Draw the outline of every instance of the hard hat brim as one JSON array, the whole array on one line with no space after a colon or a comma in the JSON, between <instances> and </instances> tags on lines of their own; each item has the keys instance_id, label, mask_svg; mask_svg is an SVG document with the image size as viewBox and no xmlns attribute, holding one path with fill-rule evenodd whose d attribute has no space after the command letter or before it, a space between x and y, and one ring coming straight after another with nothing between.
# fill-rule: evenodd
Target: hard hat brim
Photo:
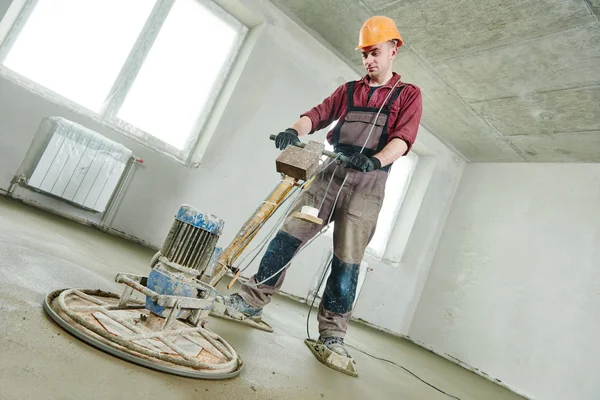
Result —
<instances>
[{"instance_id":1,"label":"hard hat brim","mask_svg":"<svg viewBox=\"0 0 600 400\"><path fill-rule=\"evenodd\" d=\"M388 41L395 40L397 41L396 46L398 48L402 46L404 44L403 43L402 39L398 38L394 38L392 39L386 40L378 42L371 43L367 43L356 47L355 50L359 50L376 45L380 43L383 43Z\"/></svg>"}]
</instances>

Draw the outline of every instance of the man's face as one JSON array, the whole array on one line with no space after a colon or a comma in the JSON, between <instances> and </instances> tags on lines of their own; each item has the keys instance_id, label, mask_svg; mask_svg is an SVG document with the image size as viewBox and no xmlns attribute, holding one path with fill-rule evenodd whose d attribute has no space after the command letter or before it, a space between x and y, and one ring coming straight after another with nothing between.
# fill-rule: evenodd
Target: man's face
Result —
<instances>
[{"instance_id":1,"label":"man's face","mask_svg":"<svg viewBox=\"0 0 600 400\"><path fill-rule=\"evenodd\" d=\"M397 48L393 43L389 42L379 43L379 44L362 49L363 64L369 76L372 78L383 76L388 72L391 67L392 62L395 58L397 53Z\"/></svg>"}]
</instances>

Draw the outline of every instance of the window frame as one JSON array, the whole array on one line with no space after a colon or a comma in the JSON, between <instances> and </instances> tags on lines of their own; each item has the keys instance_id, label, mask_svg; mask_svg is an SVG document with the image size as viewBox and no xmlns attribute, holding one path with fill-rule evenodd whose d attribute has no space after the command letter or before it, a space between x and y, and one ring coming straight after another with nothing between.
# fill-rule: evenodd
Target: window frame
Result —
<instances>
[{"instance_id":1,"label":"window frame","mask_svg":"<svg viewBox=\"0 0 600 400\"><path fill-rule=\"evenodd\" d=\"M224 87L250 31L249 27L233 15L211 0L193 0L204 6L235 29L237 33L236 40L226 61L221 67L218 80L211 82L212 88L204 108L200 112L183 148L179 149L124 120L119 119L117 115L165 22L176 0L157 0L111 87L100 111L96 112L57 93L5 66L4 61L20 34L37 4L39 0L14 0L4 18L0 23L0 76L5 77L39 95L70 110L91 118L95 121L147 147L186 165L196 164L199 160L193 160L194 150L203 136L203 131L211 118L211 114L222 94ZM8 16L13 6L19 8L12 20Z\"/></svg>"},{"instance_id":2,"label":"window frame","mask_svg":"<svg viewBox=\"0 0 600 400\"><path fill-rule=\"evenodd\" d=\"M393 210L392 216L392 220L388 234L383 239L383 247L380 253L371 247L370 242L365 251L370 256L379 260L385 260L387 254L389 245L393 235L395 226L398 222L398 217L405 202L406 197L411 185L414 175L419 163L419 157L416 153L411 151L405 157L410 158L411 160L410 171L408 172L407 179L404 189L401 195L398 199ZM397 164L395 168L400 168Z\"/></svg>"}]
</instances>

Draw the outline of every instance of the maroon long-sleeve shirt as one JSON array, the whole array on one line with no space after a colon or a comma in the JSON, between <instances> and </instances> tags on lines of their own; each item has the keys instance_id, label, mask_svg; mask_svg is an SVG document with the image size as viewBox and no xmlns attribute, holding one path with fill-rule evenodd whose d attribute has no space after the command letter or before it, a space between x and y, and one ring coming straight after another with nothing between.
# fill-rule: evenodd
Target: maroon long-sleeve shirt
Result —
<instances>
[{"instance_id":1,"label":"maroon long-sleeve shirt","mask_svg":"<svg viewBox=\"0 0 600 400\"><path fill-rule=\"evenodd\" d=\"M407 144L408 148L405 155L410 151L416 138L422 113L422 99L420 89L414 85L401 82L396 87L406 85L397 100L391 106L388 121L388 142L396 138L402 139ZM312 122L312 129L311 134L332 124L333 121L345 118L347 111L347 98L348 82L338 88L320 104L300 116L308 116ZM368 75L355 83L354 106L381 107L390 90L400 79L400 75L393 73L392 78L384 85L377 88L369 99L370 88ZM332 130L327 133L327 140L332 144Z\"/></svg>"}]
</instances>

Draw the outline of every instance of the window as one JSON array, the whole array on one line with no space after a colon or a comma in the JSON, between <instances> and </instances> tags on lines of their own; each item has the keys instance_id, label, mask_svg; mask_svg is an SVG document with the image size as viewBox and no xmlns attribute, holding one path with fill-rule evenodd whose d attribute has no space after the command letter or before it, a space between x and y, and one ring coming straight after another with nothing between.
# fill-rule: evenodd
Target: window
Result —
<instances>
[{"instance_id":1,"label":"window","mask_svg":"<svg viewBox=\"0 0 600 400\"><path fill-rule=\"evenodd\" d=\"M174 155L181 160L187 160L247 32L246 27L209 0L28 0L13 24L0 49L0 61L3 67L36 84L90 112L101 121L145 143Z\"/></svg>"},{"instance_id":2,"label":"window","mask_svg":"<svg viewBox=\"0 0 600 400\"><path fill-rule=\"evenodd\" d=\"M396 222L397 216L404 199L418 161L418 157L414 152L410 152L407 156L402 157L394 163L387 180L384 201L378 219L377 227L373 237L367 248L367 252L378 258L383 258L390 236ZM325 146L326 150L333 151L333 147L325 139ZM327 233L332 235L334 222ZM329 127L333 128L337 121Z\"/></svg>"},{"instance_id":3,"label":"window","mask_svg":"<svg viewBox=\"0 0 600 400\"><path fill-rule=\"evenodd\" d=\"M378 220L378 224L373 238L369 244L367 251L379 258L383 258L390 236L391 232L396 222L396 218L404 199L419 157L411 152L406 156L402 157L394 163L387 180L384 199Z\"/></svg>"}]
</instances>

